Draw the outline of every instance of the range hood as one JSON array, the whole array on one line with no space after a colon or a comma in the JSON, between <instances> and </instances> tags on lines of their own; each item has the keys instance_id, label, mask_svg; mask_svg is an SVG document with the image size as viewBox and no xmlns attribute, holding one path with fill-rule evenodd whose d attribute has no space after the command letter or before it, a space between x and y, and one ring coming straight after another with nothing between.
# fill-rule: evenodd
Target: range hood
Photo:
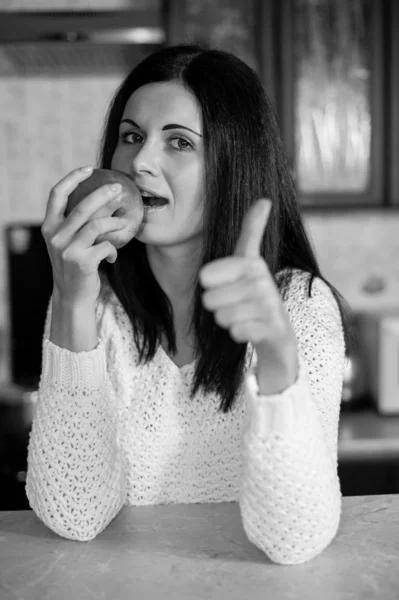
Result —
<instances>
[{"instance_id":1,"label":"range hood","mask_svg":"<svg viewBox=\"0 0 399 600\"><path fill-rule=\"evenodd\" d=\"M127 11L20 11L16 12L0 11L0 75L38 75L49 74L53 75L72 74L106 74L117 71L127 72L140 60L166 43L165 28L161 11L136 9Z\"/></svg>"}]
</instances>

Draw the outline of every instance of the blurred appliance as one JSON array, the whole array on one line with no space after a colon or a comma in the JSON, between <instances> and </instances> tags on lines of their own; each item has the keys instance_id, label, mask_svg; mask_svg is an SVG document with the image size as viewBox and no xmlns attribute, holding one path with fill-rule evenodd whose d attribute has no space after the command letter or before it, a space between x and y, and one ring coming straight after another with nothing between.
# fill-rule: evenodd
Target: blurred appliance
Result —
<instances>
[{"instance_id":1,"label":"blurred appliance","mask_svg":"<svg viewBox=\"0 0 399 600\"><path fill-rule=\"evenodd\" d=\"M360 342L360 333L361 323L358 314L352 315L351 326L355 339L350 348L346 348L345 366L341 399L341 411L356 411L368 408L372 405L372 401L369 387L366 359L363 346Z\"/></svg>"},{"instance_id":2,"label":"blurred appliance","mask_svg":"<svg viewBox=\"0 0 399 600\"><path fill-rule=\"evenodd\" d=\"M8 268L8 286L9 294L11 373L12 383L29 388L36 388L40 380L42 353L42 342L46 313L53 286L51 263L48 255L46 246L38 224L17 223L7 225L5 230L6 238L6 257Z\"/></svg>"},{"instance_id":3,"label":"blurred appliance","mask_svg":"<svg viewBox=\"0 0 399 600\"><path fill-rule=\"evenodd\" d=\"M359 337L363 352L367 376L367 383L371 396L373 405L380 414L390 415L399 414L399 308L389 311L370 313L359 315Z\"/></svg>"}]
</instances>

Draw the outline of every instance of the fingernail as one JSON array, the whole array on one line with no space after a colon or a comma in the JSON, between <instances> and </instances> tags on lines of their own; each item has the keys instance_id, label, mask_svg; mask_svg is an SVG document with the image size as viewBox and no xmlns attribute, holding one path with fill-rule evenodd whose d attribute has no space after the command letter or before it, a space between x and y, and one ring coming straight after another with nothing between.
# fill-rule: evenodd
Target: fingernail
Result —
<instances>
[{"instance_id":1,"label":"fingernail","mask_svg":"<svg viewBox=\"0 0 399 600\"><path fill-rule=\"evenodd\" d=\"M121 190L121 186L122 187L120 183L115 183L111 185L110 189L114 192L119 192Z\"/></svg>"},{"instance_id":2,"label":"fingernail","mask_svg":"<svg viewBox=\"0 0 399 600\"><path fill-rule=\"evenodd\" d=\"M88 165L83 167L82 166L81 171L86 172L92 171L93 170L93 166Z\"/></svg>"}]
</instances>

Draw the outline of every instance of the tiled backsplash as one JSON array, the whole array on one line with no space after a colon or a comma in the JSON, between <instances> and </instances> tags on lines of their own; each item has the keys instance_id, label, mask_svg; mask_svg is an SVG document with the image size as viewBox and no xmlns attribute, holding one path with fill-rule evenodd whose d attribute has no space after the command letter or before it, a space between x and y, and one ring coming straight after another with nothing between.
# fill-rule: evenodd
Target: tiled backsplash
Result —
<instances>
[{"instance_id":1,"label":"tiled backsplash","mask_svg":"<svg viewBox=\"0 0 399 600\"><path fill-rule=\"evenodd\" d=\"M305 224L315 247L322 273L344 296L355 311L384 311L399 307L399 211L367 210L335 212L323 215L305 213Z\"/></svg>"},{"instance_id":2,"label":"tiled backsplash","mask_svg":"<svg viewBox=\"0 0 399 600\"><path fill-rule=\"evenodd\" d=\"M0 382L7 380L9 371L8 358L9 339L8 288L7 290L4 227L8 224L18 222L40 223L44 220L45 209L51 187L71 170L86 164L96 164L97 151L105 114L113 94L122 79L122 74L114 77L80 78L69 77L55 78L24 78L14 77L0 78L0 231Z\"/></svg>"},{"instance_id":3,"label":"tiled backsplash","mask_svg":"<svg viewBox=\"0 0 399 600\"><path fill-rule=\"evenodd\" d=\"M8 379L8 293L6 277L4 226L9 223L24 221L42 223L50 188L69 171L79 166L96 162L97 150L106 111L113 94L123 75L112 77L83 78L0 78L0 127L1 135L0 158L0 346L2 357L0 361L0 381ZM399 211L385 214L377 211L315 215L305 214L305 223L314 245L324 275L336 286L355 309L371 309L399 305ZM368 281L368 277L382 277L385 282L385 290L378 294L369 294L361 289Z\"/></svg>"}]
</instances>

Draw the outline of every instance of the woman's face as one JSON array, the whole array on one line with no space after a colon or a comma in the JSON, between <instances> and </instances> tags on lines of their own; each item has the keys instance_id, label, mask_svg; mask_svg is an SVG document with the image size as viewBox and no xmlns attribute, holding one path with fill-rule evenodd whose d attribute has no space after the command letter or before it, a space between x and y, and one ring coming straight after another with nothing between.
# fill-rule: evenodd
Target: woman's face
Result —
<instances>
[{"instance_id":1,"label":"woman's face","mask_svg":"<svg viewBox=\"0 0 399 600\"><path fill-rule=\"evenodd\" d=\"M146 190L152 195L166 199L167 203L162 209L152 212L145 210L144 227L141 234L136 236L141 242L157 245L176 245L201 235L204 200L204 160L201 109L195 97L178 82L165 82L148 84L136 90L127 103L120 124L118 142L112 160L111 167L131 175L141 191Z\"/></svg>"}]
</instances>

